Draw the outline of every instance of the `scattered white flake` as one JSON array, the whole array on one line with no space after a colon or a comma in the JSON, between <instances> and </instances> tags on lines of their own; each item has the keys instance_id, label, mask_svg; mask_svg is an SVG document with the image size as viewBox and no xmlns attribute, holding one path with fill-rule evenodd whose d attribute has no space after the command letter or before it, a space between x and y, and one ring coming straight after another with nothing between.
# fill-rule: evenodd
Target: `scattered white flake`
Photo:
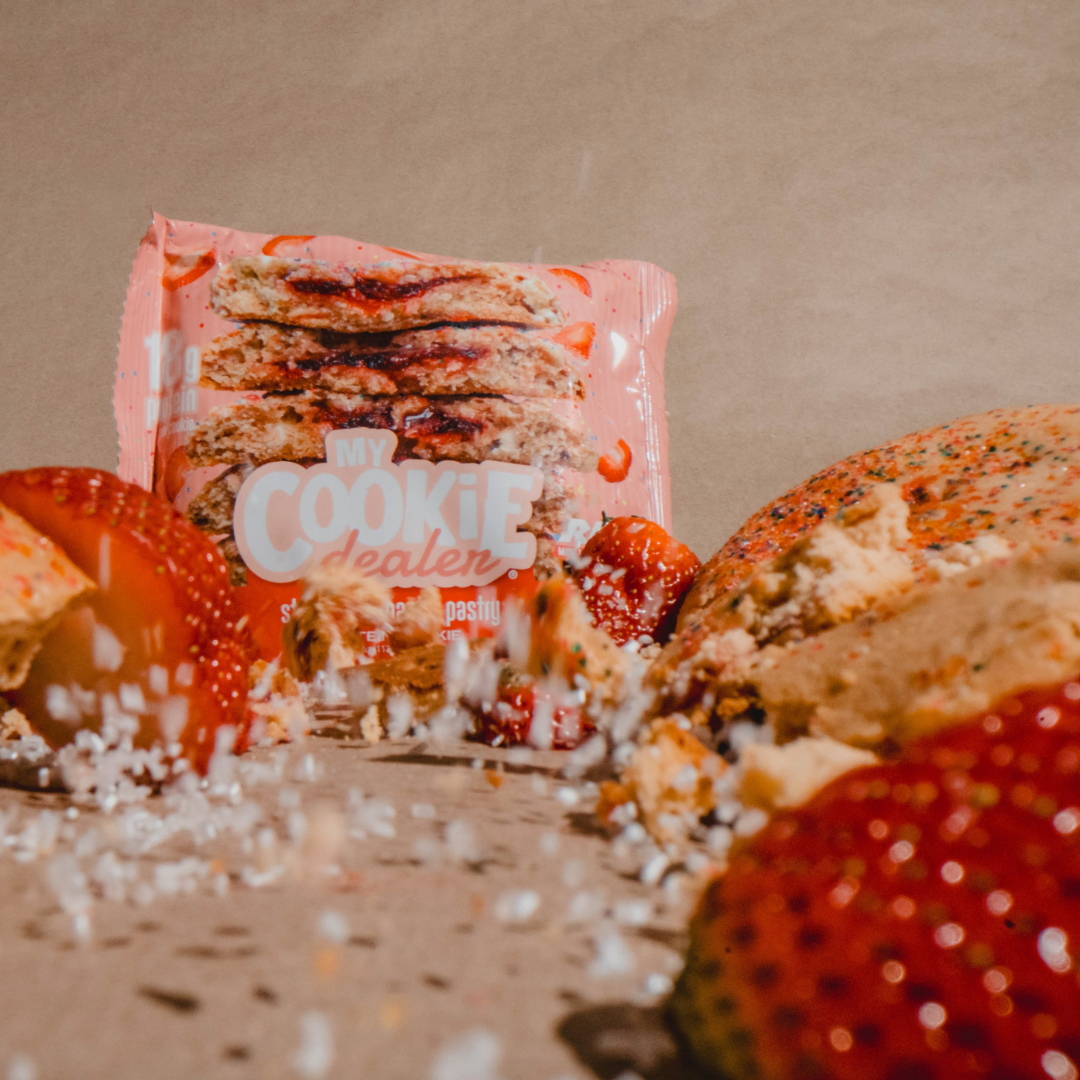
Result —
<instances>
[{"instance_id":1,"label":"scattered white flake","mask_svg":"<svg viewBox=\"0 0 1080 1080\"><path fill-rule=\"evenodd\" d=\"M434 819L436 815L435 807L429 803L414 803L411 807L411 816L416 819L429 820Z\"/></svg>"},{"instance_id":2,"label":"scattered white flake","mask_svg":"<svg viewBox=\"0 0 1080 1080\"><path fill-rule=\"evenodd\" d=\"M617 977L631 973L635 966L635 957L622 935L613 927L603 927L595 937L596 955L589 969L589 974L596 978Z\"/></svg>"},{"instance_id":3,"label":"scattered white flake","mask_svg":"<svg viewBox=\"0 0 1080 1080\"><path fill-rule=\"evenodd\" d=\"M580 801L580 796L577 790L571 787L560 787L556 793L556 797L561 804L567 807L575 807Z\"/></svg>"},{"instance_id":4,"label":"scattered white flake","mask_svg":"<svg viewBox=\"0 0 1080 1080\"><path fill-rule=\"evenodd\" d=\"M734 833L731 828L724 825L717 825L709 829L706 838L706 844L709 851L717 856L725 856L734 841Z\"/></svg>"},{"instance_id":5,"label":"scattered white flake","mask_svg":"<svg viewBox=\"0 0 1080 1080\"><path fill-rule=\"evenodd\" d=\"M755 807L747 810L734 822L733 831L736 836L745 837L752 836L762 829L768 822L768 815L764 810Z\"/></svg>"},{"instance_id":6,"label":"scattered white flake","mask_svg":"<svg viewBox=\"0 0 1080 1080\"><path fill-rule=\"evenodd\" d=\"M88 911L92 901L86 877L73 854L63 853L53 858L47 867L47 879L62 909L68 914L74 916Z\"/></svg>"},{"instance_id":7,"label":"scattered white flake","mask_svg":"<svg viewBox=\"0 0 1080 1080\"><path fill-rule=\"evenodd\" d=\"M564 864L562 870L562 882L566 888L577 889L583 882L585 878L585 863L579 859L569 859Z\"/></svg>"},{"instance_id":8,"label":"scattered white flake","mask_svg":"<svg viewBox=\"0 0 1080 1080\"><path fill-rule=\"evenodd\" d=\"M448 853L451 861L469 864L478 864L482 858L480 845L474 829L466 820L454 819L447 824L444 835Z\"/></svg>"},{"instance_id":9,"label":"scattered white flake","mask_svg":"<svg viewBox=\"0 0 1080 1080\"><path fill-rule=\"evenodd\" d=\"M581 745L570 754L569 759L563 771L566 778L576 778L582 776L590 769L604 760L607 750L607 740L603 734L596 734Z\"/></svg>"},{"instance_id":10,"label":"scattered white flake","mask_svg":"<svg viewBox=\"0 0 1080 1080\"><path fill-rule=\"evenodd\" d=\"M116 672L123 663L125 648L116 635L106 626L95 623L92 638L92 659L95 668L100 671Z\"/></svg>"},{"instance_id":11,"label":"scattered white flake","mask_svg":"<svg viewBox=\"0 0 1080 1080\"><path fill-rule=\"evenodd\" d=\"M1080 810L1074 807L1070 807L1058 812L1053 819L1053 825L1058 832L1063 835L1070 835L1080 827Z\"/></svg>"},{"instance_id":12,"label":"scattered white flake","mask_svg":"<svg viewBox=\"0 0 1080 1080\"><path fill-rule=\"evenodd\" d=\"M552 830L544 830L540 835L538 839L538 845L542 854L552 858L559 852L560 842L558 834Z\"/></svg>"},{"instance_id":13,"label":"scattered white flake","mask_svg":"<svg viewBox=\"0 0 1080 1080\"><path fill-rule=\"evenodd\" d=\"M613 910L613 917L617 924L628 926L643 926L649 923L653 917L653 907L650 901L643 899L629 899L615 903Z\"/></svg>"},{"instance_id":14,"label":"scattered white flake","mask_svg":"<svg viewBox=\"0 0 1080 1080\"><path fill-rule=\"evenodd\" d=\"M294 1065L297 1072L308 1080L318 1080L325 1075L333 1061L334 1055L334 1047L333 1036L328 1019L323 1012L312 1010L303 1014L300 1019L301 1033L301 1042L294 1058Z\"/></svg>"},{"instance_id":15,"label":"scattered white flake","mask_svg":"<svg viewBox=\"0 0 1080 1080\"><path fill-rule=\"evenodd\" d=\"M389 697L386 704L388 718L387 727L387 735L391 738L401 738L407 735L412 727L414 714L412 698L407 694L396 694Z\"/></svg>"},{"instance_id":16,"label":"scattered white flake","mask_svg":"<svg viewBox=\"0 0 1080 1080\"><path fill-rule=\"evenodd\" d=\"M987 895L986 900L986 905L987 909L992 915L1001 916L1007 913L1012 908L1013 900L1011 894L1004 890L994 890Z\"/></svg>"},{"instance_id":17,"label":"scattered white flake","mask_svg":"<svg viewBox=\"0 0 1080 1080\"><path fill-rule=\"evenodd\" d=\"M82 714L74 697L68 689L58 684L51 684L46 687L45 702L46 711L53 720L75 724L80 722Z\"/></svg>"},{"instance_id":18,"label":"scattered white flake","mask_svg":"<svg viewBox=\"0 0 1080 1080\"><path fill-rule=\"evenodd\" d=\"M537 694L534 700L533 714L528 733L528 741L531 746L540 749L552 749L554 733L554 710L551 700L546 696Z\"/></svg>"},{"instance_id":19,"label":"scattered white flake","mask_svg":"<svg viewBox=\"0 0 1080 1080\"><path fill-rule=\"evenodd\" d=\"M500 1042L494 1034L483 1028L477 1028L467 1032L441 1049L433 1061L429 1075L430 1080L499 1080L498 1068L502 1055Z\"/></svg>"},{"instance_id":20,"label":"scattered white flake","mask_svg":"<svg viewBox=\"0 0 1080 1080\"><path fill-rule=\"evenodd\" d=\"M122 709L134 713L142 713L148 710L142 689L138 684L128 683L121 683L119 690L119 700Z\"/></svg>"},{"instance_id":21,"label":"scattered white flake","mask_svg":"<svg viewBox=\"0 0 1080 1080\"><path fill-rule=\"evenodd\" d=\"M642 883L648 885L654 885L658 883L670 864L669 856L663 852L658 852L650 857L642 867L639 876Z\"/></svg>"},{"instance_id":22,"label":"scattered white flake","mask_svg":"<svg viewBox=\"0 0 1080 1080\"><path fill-rule=\"evenodd\" d=\"M347 919L341 912L330 909L324 909L319 915L317 923L317 931L320 937L335 945L342 945L350 938L350 929Z\"/></svg>"},{"instance_id":23,"label":"scattered white flake","mask_svg":"<svg viewBox=\"0 0 1080 1080\"><path fill-rule=\"evenodd\" d=\"M167 669L160 665L156 664L151 664L147 670L149 689L158 697L164 697L168 695L169 691L169 674Z\"/></svg>"},{"instance_id":24,"label":"scattered white flake","mask_svg":"<svg viewBox=\"0 0 1080 1080\"><path fill-rule=\"evenodd\" d=\"M669 975L663 973L655 972L647 976L645 982L645 989L648 994L658 996L664 996L670 993L673 988L673 981Z\"/></svg>"},{"instance_id":25,"label":"scattered white flake","mask_svg":"<svg viewBox=\"0 0 1080 1080\"><path fill-rule=\"evenodd\" d=\"M519 923L524 922L531 918L540 907L540 897L534 890L510 890L502 893L496 898L493 907L494 914L499 921L507 923Z\"/></svg>"},{"instance_id":26,"label":"scattered white flake","mask_svg":"<svg viewBox=\"0 0 1080 1080\"><path fill-rule=\"evenodd\" d=\"M364 839L369 835L390 839L397 834L393 823L396 813L394 807L385 800L365 798L358 788L350 788L348 795L347 829L349 836L358 839Z\"/></svg>"},{"instance_id":27,"label":"scattered white flake","mask_svg":"<svg viewBox=\"0 0 1080 1080\"><path fill-rule=\"evenodd\" d=\"M580 925L595 921L603 915L606 907L603 895L601 893L582 890L575 893L568 904L565 920L568 925Z\"/></svg>"},{"instance_id":28,"label":"scattered white flake","mask_svg":"<svg viewBox=\"0 0 1080 1080\"><path fill-rule=\"evenodd\" d=\"M10 1059L7 1071L7 1080L37 1080L38 1070L33 1060L27 1054L17 1053Z\"/></svg>"}]
</instances>

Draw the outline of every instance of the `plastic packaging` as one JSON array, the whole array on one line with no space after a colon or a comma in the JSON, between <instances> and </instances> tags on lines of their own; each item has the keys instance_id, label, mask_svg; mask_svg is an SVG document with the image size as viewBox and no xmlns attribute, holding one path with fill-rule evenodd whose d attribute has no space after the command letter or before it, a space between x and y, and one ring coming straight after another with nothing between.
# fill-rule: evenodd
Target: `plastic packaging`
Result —
<instances>
[{"instance_id":1,"label":"plastic packaging","mask_svg":"<svg viewBox=\"0 0 1080 1080\"><path fill-rule=\"evenodd\" d=\"M347 561L392 586L398 604L433 584L441 590L445 640L496 633L508 597L529 595L609 517L633 513L671 527L662 360L676 302L674 278L647 262L605 261L572 268L472 262L407 252L332 236L271 236L155 217L136 255L124 312L114 399L120 441L119 476L165 496L216 540L229 561L256 641L267 659L280 653L281 630L302 588L302 577L318 560ZM368 636L371 656L383 652L383 633L375 627Z\"/></svg>"}]
</instances>

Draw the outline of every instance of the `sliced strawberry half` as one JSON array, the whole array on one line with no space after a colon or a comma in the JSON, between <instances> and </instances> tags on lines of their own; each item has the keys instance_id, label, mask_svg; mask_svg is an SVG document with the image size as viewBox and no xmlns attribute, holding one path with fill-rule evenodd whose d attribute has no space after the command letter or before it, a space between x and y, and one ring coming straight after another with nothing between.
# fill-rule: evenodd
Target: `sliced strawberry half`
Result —
<instances>
[{"instance_id":1,"label":"sliced strawberry half","mask_svg":"<svg viewBox=\"0 0 1080 1080\"><path fill-rule=\"evenodd\" d=\"M1036 692L1004 702L994 714L910 745L894 764L866 768L839 778L798 811L779 815L756 837L733 851L728 872L709 886L693 921L689 958L672 1006L698 1055L725 1075L780 1080L817 1076L846 1080L948 1080L968 1076L1004 1080L1066 1080L1080 1071L1080 683L1069 683L1057 691Z\"/></svg>"},{"instance_id":2,"label":"sliced strawberry half","mask_svg":"<svg viewBox=\"0 0 1080 1080\"><path fill-rule=\"evenodd\" d=\"M118 712L138 717L137 746L179 743L184 755L203 771L214 748L216 729L231 724L243 738L248 667L253 659L249 636L239 621L227 566L214 545L164 500L107 472L83 468L44 468L0 474L0 500L61 546L76 565L100 587L88 604L65 619L45 640L25 683L11 698L53 747L70 741L79 727L100 727L103 713Z\"/></svg>"},{"instance_id":3,"label":"sliced strawberry half","mask_svg":"<svg viewBox=\"0 0 1080 1080\"><path fill-rule=\"evenodd\" d=\"M644 634L658 640L670 633L678 608L701 564L690 548L676 540L657 524L642 518L628 516L610 519L582 548L580 563L573 573L589 611L597 625L605 629L619 645Z\"/></svg>"}]
</instances>

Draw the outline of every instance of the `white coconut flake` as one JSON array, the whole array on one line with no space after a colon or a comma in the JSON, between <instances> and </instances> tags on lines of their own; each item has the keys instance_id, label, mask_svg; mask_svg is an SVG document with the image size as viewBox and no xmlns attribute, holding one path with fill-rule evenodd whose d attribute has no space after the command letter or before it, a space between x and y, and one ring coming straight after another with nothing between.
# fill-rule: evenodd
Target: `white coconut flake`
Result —
<instances>
[{"instance_id":1,"label":"white coconut flake","mask_svg":"<svg viewBox=\"0 0 1080 1080\"><path fill-rule=\"evenodd\" d=\"M527 921L536 913L540 906L540 897L534 890L520 889L504 891L496 899L493 906L493 913L500 922L509 923L522 923Z\"/></svg>"},{"instance_id":2,"label":"white coconut flake","mask_svg":"<svg viewBox=\"0 0 1080 1080\"><path fill-rule=\"evenodd\" d=\"M300 1045L293 1059L294 1066L299 1075L307 1080L319 1080L326 1074L334 1060L334 1041L329 1021L325 1014L316 1010L310 1010L300 1017L301 1038Z\"/></svg>"},{"instance_id":3,"label":"white coconut flake","mask_svg":"<svg viewBox=\"0 0 1080 1080\"><path fill-rule=\"evenodd\" d=\"M436 1055L429 1073L430 1080L500 1080L499 1065L502 1055L501 1045L498 1038L486 1028L474 1028L443 1047Z\"/></svg>"}]
</instances>

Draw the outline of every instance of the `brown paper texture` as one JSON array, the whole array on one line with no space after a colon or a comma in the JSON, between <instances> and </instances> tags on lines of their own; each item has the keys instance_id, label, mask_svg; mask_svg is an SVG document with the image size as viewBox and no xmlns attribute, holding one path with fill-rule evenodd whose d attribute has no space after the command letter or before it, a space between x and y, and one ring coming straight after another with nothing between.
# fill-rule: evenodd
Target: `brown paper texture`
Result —
<instances>
[{"instance_id":1,"label":"brown paper texture","mask_svg":"<svg viewBox=\"0 0 1080 1080\"><path fill-rule=\"evenodd\" d=\"M6 5L3 37L0 196L5 222L0 298L5 385L0 463L116 465L111 382L125 281L152 208L169 215L279 233L334 233L479 259L575 264L605 257L652 260L677 276L681 302L666 360L675 531L705 557L761 503L835 459L915 429L993 407L1076 399L1080 304L1080 204L1076 168L1080 26L1073 0L1022 6L1011 0L788 0L535 0L187 3L58 0ZM667 1076L669 1045L632 1010L645 974L662 968L681 914L659 921L653 939L635 933L636 972L606 984L585 977L589 940L510 932L467 912L513 882L552 881L544 910L561 911L571 893L536 860L538 831L556 824L589 868L590 887L634 891L609 865L602 840L575 832L573 814L548 798L532 824L514 798L532 798L527 782L496 791L462 789L455 811L492 821L514 870L425 883L401 852L370 872L371 891L329 900L296 890L174 902L165 910L115 909L86 951L75 950L35 864L0 863L0 947L8 974L0 990L0 1069L17 1050L39 1062L39 1077L290 1076L301 1011L324 1006L337 1026L339 1059L328 1076L424 1077L439 1042L477 1023L503 1038L505 1077ZM347 908L357 935L378 937L378 950L355 945L330 983L315 976L310 923L322 906ZM368 765L363 783L408 811L409 787L446 768ZM186 1013L139 993L142 986L198 997L201 1009ZM347 753L328 746L317 751L337 768ZM446 912L432 910L431 889L446 897Z\"/></svg>"}]
</instances>

